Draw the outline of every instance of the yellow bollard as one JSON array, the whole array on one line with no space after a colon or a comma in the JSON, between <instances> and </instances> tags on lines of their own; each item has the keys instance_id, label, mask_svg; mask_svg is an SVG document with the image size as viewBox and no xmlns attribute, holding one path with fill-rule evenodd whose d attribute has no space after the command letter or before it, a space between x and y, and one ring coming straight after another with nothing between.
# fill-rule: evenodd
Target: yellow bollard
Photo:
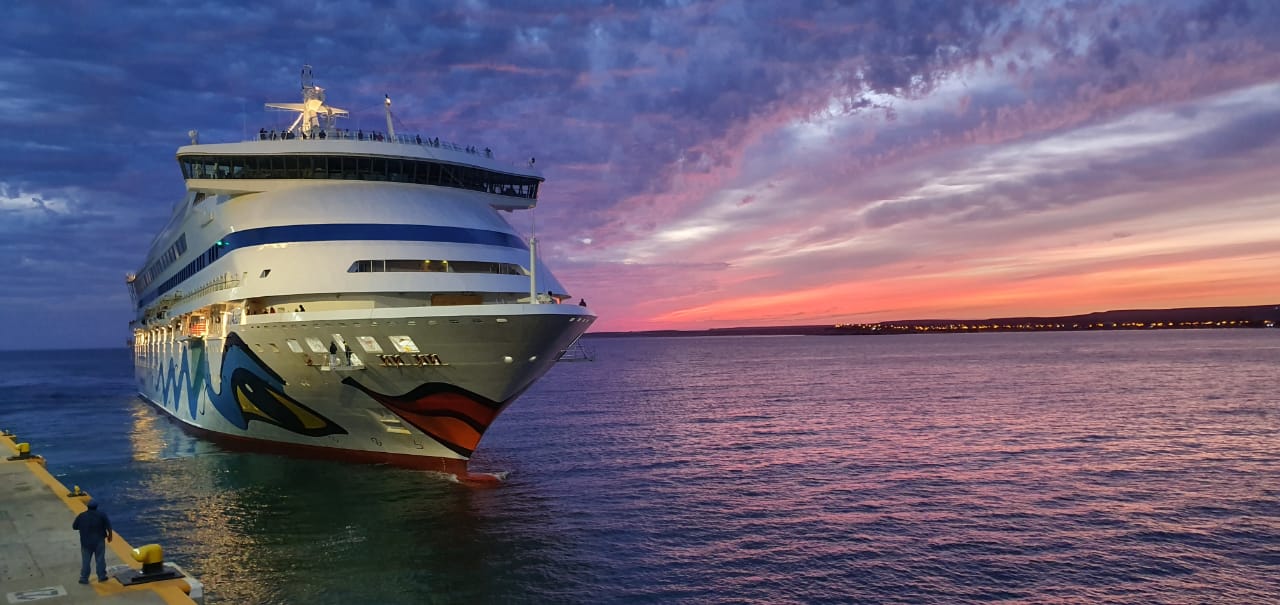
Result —
<instances>
[{"instance_id":1,"label":"yellow bollard","mask_svg":"<svg viewBox=\"0 0 1280 605\"><path fill-rule=\"evenodd\" d=\"M79 485L74 485L72 490L66 495L69 497L87 497L89 494L86 492L82 491Z\"/></svg>"},{"instance_id":2,"label":"yellow bollard","mask_svg":"<svg viewBox=\"0 0 1280 605\"><path fill-rule=\"evenodd\" d=\"M15 456L8 457L7 460L13 461L18 460L25 460L31 458L30 451L30 447L29 443L24 442L16 444L16 448L19 453Z\"/></svg>"},{"instance_id":3,"label":"yellow bollard","mask_svg":"<svg viewBox=\"0 0 1280 605\"><path fill-rule=\"evenodd\" d=\"M163 548L158 544L148 544L132 549L131 557L142 564L142 570L126 569L115 574L115 578L122 584L127 586L184 577L183 573L171 564L167 568L163 558Z\"/></svg>"},{"instance_id":4,"label":"yellow bollard","mask_svg":"<svg viewBox=\"0 0 1280 605\"><path fill-rule=\"evenodd\" d=\"M163 570L163 548L158 544L148 544L133 549L132 555L135 560L143 564L142 573L147 574L159 572Z\"/></svg>"}]
</instances>

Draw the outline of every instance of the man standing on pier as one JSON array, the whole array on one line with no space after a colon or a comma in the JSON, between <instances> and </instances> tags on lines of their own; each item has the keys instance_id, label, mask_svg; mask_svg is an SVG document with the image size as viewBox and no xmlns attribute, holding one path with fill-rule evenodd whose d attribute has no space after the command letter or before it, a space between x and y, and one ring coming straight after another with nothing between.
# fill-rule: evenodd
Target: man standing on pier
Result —
<instances>
[{"instance_id":1,"label":"man standing on pier","mask_svg":"<svg viewBox=\"0 0 1280 605\"><path fill-rule=\"evenodd\" d=\"M107 581L105 558L105 542L113 539L112 527L107 515L97 510L99 504L91 498L87 504L88 510L79 514L74 520L72 528L80 532L80 537L82 561L79 584L89 584L90 559L96 556L96 569L99 582Z\"/></svg>"}]
</instances>

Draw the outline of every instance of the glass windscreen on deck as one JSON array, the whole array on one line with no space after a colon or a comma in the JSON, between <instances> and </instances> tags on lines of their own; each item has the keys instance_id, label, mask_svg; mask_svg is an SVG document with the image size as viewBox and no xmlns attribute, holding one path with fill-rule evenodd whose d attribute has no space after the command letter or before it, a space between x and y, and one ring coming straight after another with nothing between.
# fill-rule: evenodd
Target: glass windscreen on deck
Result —
<instances>
[{"instance_id":1,"label":"glass windscreen on deck","mask_svg":"<svg viewBox=\"0 0 1280 605\"><path fill-rule=\"evenodd\" d=\"M446 260L390 259L357 260L348 269L348 273L367 272L439 272L462 273L484 273L510 275L528 275L527 271L520 265L508 263L476 261Z\"/></svg>"},{"instance_id":2,"label":"glass windscreen on deck","mask_svg":"<svg viewBox=\"0 0 1280 605\"><path fill-rule=\"evenodd\" d=\"M462 166L434 161L375 157L320 155L251 155L247 156L183 156L178 159L185 179L323 179L402 182L450 187L521 198L536 199L540 179L497 172L469 166Z\"/></svg>"}]
</instances>

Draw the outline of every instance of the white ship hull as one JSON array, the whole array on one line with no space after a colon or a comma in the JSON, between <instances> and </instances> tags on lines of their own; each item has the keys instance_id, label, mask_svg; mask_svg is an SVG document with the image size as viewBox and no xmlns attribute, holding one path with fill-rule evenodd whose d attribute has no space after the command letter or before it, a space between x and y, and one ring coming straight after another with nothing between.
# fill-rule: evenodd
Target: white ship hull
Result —
<instances>
[{"instance_id":1,"label":"white ship hull","mask_svg":"<svg viewBox=\"0 0 1280 605\"><path fill-rule=\"evenodd\" d=\"M141 396L179 421L207 435L241 441L268 442L276 448L357 461L381 462L465 474L466 463L485 431L503 409L556 362L558 355L589 326L591 318L574 305L493 305L473 308L421 309L414 315L333 318L331 313L291 313L249 316L245 325L229 325L225 337L161 339L136 348L135 365ZM424 346L420 353L374 352L364 350L360 342L385 342L406 335ZM327 343L338 334L353 348L351 356L308 350L307 337ZM301 353L288 346L290 341L302 346Z\"/></svg>"}]
</instances>

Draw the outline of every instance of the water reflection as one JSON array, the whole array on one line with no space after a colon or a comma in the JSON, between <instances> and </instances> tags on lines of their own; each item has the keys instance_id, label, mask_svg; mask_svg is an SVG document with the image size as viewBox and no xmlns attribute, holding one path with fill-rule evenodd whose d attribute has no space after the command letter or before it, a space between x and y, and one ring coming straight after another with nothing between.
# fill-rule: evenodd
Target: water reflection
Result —
<instances>
[{"instance_id":1,"label":"water reflection","mask_svg":"<svg viewBox=\"0 0 1280 605\"><path fill-rule=\"evenodd\" d=\"M350 464L224 450L188 435L153 409L137 406L132 425L136 473L132 485L139 516L165 539L167 552L203 580L217 602L249 603L342 602L460 602L528 600L530 594L523 576L559 566L575 550L556 534L551 517L529 485L508 485L498 489L477 489L451 482L437 474L382 466Z\"/></svg>"},{"instance_id":2,"label":"water reflection","mask_svg":"<svg viewBox=\"0 0 1280 605\"><path fill-rule=\"evenodd\" d=\"M132 447L133 459L137 462L155 462L166 459L189 457L216 450L215 446L208 442L194 437L182 430L180 426L161 412L137 398L127 408L131 422L131 430L127 433Z\"/></svg>"},{"instance_id":3,"label":"water reflection","mask_svg":"<svg viewBox=\"0 0 1280 605\"><path fill-rule=\"evenodd\" d=\"M597 362L559 365L488 430L474 469L512 472L502 488L476 490L415 471L229 452L182 434L174 424L112 384L116 369L102 371L102 385L83 379L54 395L38 381L14 381L0 414L19 409L24 432L79 483L105 498L119 530L134 543L162 542L177 561L201 573L218 603L598 602L1058 602L1272 602L1277 584L1274 547L1280 536L1274 376L1280 355L1273 333L1171 333L1167 332L820 338L609 339L596 342ZM64 371L97 372L98 362L84 361L44 372L52 385ZM52 442L40 432L73 436Z\"/></svg>"}]
</instances>

